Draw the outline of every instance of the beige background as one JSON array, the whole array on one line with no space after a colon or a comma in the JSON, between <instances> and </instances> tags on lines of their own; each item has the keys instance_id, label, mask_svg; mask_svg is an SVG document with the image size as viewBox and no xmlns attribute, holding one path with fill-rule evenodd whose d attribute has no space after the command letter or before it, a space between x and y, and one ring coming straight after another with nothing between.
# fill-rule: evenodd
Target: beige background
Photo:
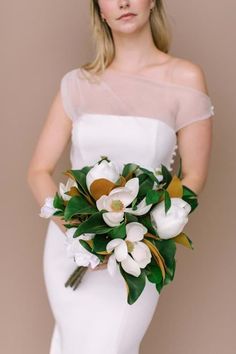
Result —
<instances>
[{"instance_id":1,"label":"beige background","mask_svg":"<svg viewBox=\"0 0 236 354\"><path fill-rule=\"evenodd\" d=\"M42 260L47 220L38 217L38 207L29 190L26 180L26 171L41 128L62 75L92 57L92 47L88 25L88 2L84 0L70 1L32 1L8 2L1 0L1 7L1 84L1 193L2 197L1 214L1 317L0 340L1 352L5 354L48 354L53 325L53 320L44 285L42 269ZM234 203L231 194L235 193L235 111L235 59L236 53L233 38L236 6L234 0L218 1L212 0L169 1L167 6L174 36L171 51L173 55L191 60L205 68L210 94L216 110L213 148L207 184L199 200L201 205L192 216L186 231L195 244L194 252L178 245L176 275L173 283L164 288L155 315L141 346L141 354L236 354L235 328L236 330L235 280L236 256ZM54 177L57 182L62 178L61 171L68 167L69 145L57 167Z\"/></svg>"}]
</instances>

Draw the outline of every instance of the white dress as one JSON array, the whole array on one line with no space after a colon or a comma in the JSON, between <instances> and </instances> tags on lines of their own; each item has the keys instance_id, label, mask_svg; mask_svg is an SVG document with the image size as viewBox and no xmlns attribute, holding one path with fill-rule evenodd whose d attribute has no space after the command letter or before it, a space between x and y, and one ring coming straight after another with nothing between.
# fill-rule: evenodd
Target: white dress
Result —
<instances>
[{"instance_id":1,"label":"white dress","mask_svg":"<svg viewBox=\"0 0 236 354\"><path fill-rule=\"evenodd\" d=\"M183 127L196 121L213 117L213 107L209 96L195 89L165 81L160 81L140 75L117 72L107 70L102 76L100 82L91 82L84 75L83 68L76 68L66 73L61 80L61 95L65 112L72 121L71 151L70 155L71 165L67 168L79 169L86 165L95 164L103 155L120 163L134 162L147 168L157 168L162 162L171 170L177 147L177 131ZM48 297L55 320L55 326L51 341L50 354L138 354L140 345L154 315L160 295L157 291L155 285L147 280L144 290L136 302L130 306L127 302L127 291L124 279L119 272L112 278L106 268L95 271L87 271L76 291L63 285L77 266L74 261L66 256L64 239L65 235L51 219L48 225L45 244L43 264L45 281Z\"/></svg>"}]
</instances>

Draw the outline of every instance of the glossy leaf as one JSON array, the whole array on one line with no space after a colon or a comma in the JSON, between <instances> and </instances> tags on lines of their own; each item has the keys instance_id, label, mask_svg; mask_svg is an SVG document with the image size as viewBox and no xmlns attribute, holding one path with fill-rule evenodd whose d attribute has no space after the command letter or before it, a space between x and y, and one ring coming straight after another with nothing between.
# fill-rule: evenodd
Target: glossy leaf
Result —
<instances>
[{"instance_id":1,"label":"glossy leaf","mask_svg":"<svg viewBox=\"0 0 236 354\"><path fill-rule=\"evenodd\" d=\"M82 196L81 195L79 196L75 196L71 198L68 202L64 212L65 219L66 221L70 219L73 216L79 214L93 214L97 212L97 208L90 205L86 199Z\"/></svg>"},{"instance_id":2,"label":"glossy leaf","mask_svg":"<svg viewBox=\"0 0 236 354\"><path fill-rule=\"evenodd\" d=\"M128 163L124 165L122 172L122 176L126 178L127 182L128 180L128 179L132 178L133 173L138 169L139 165L131 163Z\"/></svg>"},{"instance_id":3,"label":"glossy leaf","mask_svg":"<svg viewBox=\"0 0 236 354\"><path fill-rule=\"evenodd\" d=\"M85 221L79 225L73 237L79 236L80 235L84 233L88 233L103 234L109 232L112 228L107 225L104 221L102 216L103 212L104 211L100 211L92 215Z\"/></svg>"},{"instance_id":4,"label":"glossy leaf","mask_svg":"<svg viewBox=\"0 0 236 354\"><path fill-rule=\"evenodd\" d=\"M180 157L179 161L179 165L177 174L178 178L182 179L182 158Z\"/></svg>"},{"instance_id":5,"label":"glossy leaf","mask_svg":"<svg viewBox=\"0 0 236 354\"><path fill-rule=\"evenodd\" d=\"M148 280L153 283L157 284L161 282L162 282L163 278L162 279L162 274L161 270L159 266L155 265L149 263L146 267L145 270Z\"/></svg>"},{"instance_id":6,"label":"glossy leaf","mask_svg":"<svg viewBox=\"0 0 236 354\"><path fill-rule=\"evenodd\" d=\"M64 210L65 208L64 201L60 195L59 195L57 191L56 193L53 200L53 207L57 209Z\"/></svg>"},{"instance_id":7,"label":"glossy leaf","mask_svg":"<svg viewBox=\"0 0 236 354\"><path fill-rule=\"evenodd\" d=\"M147 192L146 199L146 203L147 205L151 204L155 204L159 202L161 197L162 197L163 193L163 191L161 190L150 190Z\"/></svg>"},{"instance_id":8,"label":"glossy leaf","mask_svg":"<svg viewBox=\"0 0 236 354\"><path fill-rule=\"evenodd\" d=\"M165 165L161 164L161 172L163 176L162 184L164 182L166 183L165 188L167 188L172 179L172 175Z\"/></svg>"},{"instance_id":9,"label":"glossy leaf","mask_svg":"<svg viewBox=\"0 0 236 354\"><path fill-rule=\"evenodd\" d=\"M175 175L174 175L171 181L166 190L167 190L171 198L174 197L182 198L183 192L183 187L180 179Z\"/></svg>"},{"instance_id":10,"label":"glossy leaf","mask_svg":"<svg viewBox=\"0 0 236 354\"><path fill-rule=\"evenodd\" d=\"M165 264L169 272L169 274L173 274L175 264L176 245L172 238L167 240L153 240L153 242L156 246L161 254L165 261Z\"/></svg>"},{"instance_id":11,"label":"glossy leaf","mask_svg":"<svg viewBox=\"0 0 236 354\"><path fill-rule=\"evenodd\" d=\"M151 233L157 236L157 232L153 227L150 216L150 213L149 213L142 215L138 217L138 221L144 225L148 230Z\"/></svg>"},{"instance_id":12,"label":"glossy leaf","mask_svg":"<svg viewBox=\"0 0 236 354\"><path fill-rule=\"evenodd\" d=\"M124 239L126 236L126 229L125 222L123 222L118 226L114 227L110 230L108 234L109 234L109 235L112 239L119 238Z\"/></svg>"},{"instance_id":13,"label":"glossy leaf","mask_svg":"<svg viewBox=\"0 0 236 354\"><path fill-rule=\"evenodd\" d=\"M165 190L164 193L164 201L165 209L165 213L167 213L167 212L171 206L171 200L169 194L167 190Z\"/></svg>"},{"instance_id":14,"label":"glossy leaf","mask_svg":"<svg viewBox=\"0 0 236 354\"><path fill-rule=\"evenodd\" d=\"M146 277L145 272L142 268L141 271L141 273L138 278L134 276L125 272L122 267L121 264L119 264L120 272L124 279L125 280L128 294L127 302L131 305L138 299L142 292L145 286L146 282Z\"/></svg>"},{"instance_id":15,"label":"glossy leaf","mask_svg":"<svg viewBox=\"0 0 236 354\"><path fill-rule=\"evenodd\" d=\"M110 242L111 238L106 234L98 234L100 235L95 235L95 237L93 239L93 251L102 254L108 254L107 250L106 252L106 247L109 242Z\"/></svg>"},{"instance_id":16,"label":"glossy leaf","mask_svg":"<svg viewBox=\"0 0 236 354\"><path fill-rule=\"evenodd\" d=\"M188 248L193 249L194 249L193 244L193 243L188 237L185 233L184 234L183 232L176 236L177 237L172 238L172 240Z\"/></svg>"},{"instance_id":17,"label":"glossy leaf","mask_svg":"<svg viewBox=\"0 0 236 354\"><path fill-rule=\"evenodd\" d=\"M79 191L83 194L89 195L89 193L86 182L86 174L80 170L75 170L71 169L70 172L76 181L78 186ZM87 169L88 171L90 170L88 169Z\"/></svg>"},{"instance_id":18,"label":"glossy leaf","mask_svg":"<svg viewBox=\"0 0 236 354\"><path fill-rule=\"evenodd\" d=\"M166 271L165 270L166 266L165 261L164 259L155 245L154 241L149 240L145 238L144 237L143 241L149 248L157 264L160 267L162 275L162 278L165 279L165 275Z\"/></svg>"}]
</instances>

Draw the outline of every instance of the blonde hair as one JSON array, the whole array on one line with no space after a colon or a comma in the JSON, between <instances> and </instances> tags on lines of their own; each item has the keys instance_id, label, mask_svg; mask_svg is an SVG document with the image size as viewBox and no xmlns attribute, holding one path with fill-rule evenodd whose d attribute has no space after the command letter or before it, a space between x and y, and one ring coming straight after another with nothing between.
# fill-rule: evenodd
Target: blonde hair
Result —
<instances>
[{"instance_id":1,"label":"blonde hair","mask_svg":"<svg viewBox=\"0 0 236 354\"><path fill-rule=\"evenodd\" d=\"M90 0L90 11L91 17L92 33L94 41L96 48L96 55L95 59L91 62L86 63L80 66L81 68L91 73L96 75L105 70L108 65L113 61L115 54L115 48L111 29L106 22L102 20L99 7L98 0ZM150 17L150 23L152 36L154 44L157 48L165 53L168 53L170 45L171 39L171 32L162 0L155 0L155 4L151 12Z\"/></svg>"}]
</instances>

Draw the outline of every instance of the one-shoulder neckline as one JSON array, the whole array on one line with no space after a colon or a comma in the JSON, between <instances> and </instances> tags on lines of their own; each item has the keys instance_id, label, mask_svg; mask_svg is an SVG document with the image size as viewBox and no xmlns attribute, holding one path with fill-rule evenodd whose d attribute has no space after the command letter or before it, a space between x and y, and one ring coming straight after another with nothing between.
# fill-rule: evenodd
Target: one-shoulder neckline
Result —
<instances>
[{"instance_id":1,"label":"one-shoulder neckline","mask_svg":"<svg viewBox=\"0 0 236 354\"><path fill-rule=\"evenodd\" d=\"M131 73L119 71L111 69L105 69L104 73L101 75L94 75L99 79L101 83L103 83L107 84L106 80L106 76L113 75L113 74L118 76L116 77L122 76L139 80L145 81L155 85L164 86L172 88L179 88L184 90L191 91L197 94L199 94L206 97L206 98L211 99L210 97L211 96L206 93L200 90L184 85L175 83L168 81L157 80L157 79L149 77L148 76L136 73ZM84 70L83 68L79 68L76 70Z\"/></svg>"}]
</instances>

